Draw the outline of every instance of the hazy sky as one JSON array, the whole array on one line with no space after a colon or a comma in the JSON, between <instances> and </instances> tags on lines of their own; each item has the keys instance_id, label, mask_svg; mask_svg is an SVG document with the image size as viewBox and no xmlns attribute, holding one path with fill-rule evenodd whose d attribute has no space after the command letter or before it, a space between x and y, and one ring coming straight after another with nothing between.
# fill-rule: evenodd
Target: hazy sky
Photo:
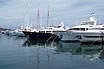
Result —
<instances>
[{"instance_id":1,"label":"hazy sky","mask_svg":"<svg viewBox=\"0 0 104 69\"><path fill-rule=\"evenodd\" d=\"M101 23L104 23L104 13L103 15L104 9L104 0L0 0L0 27L15 28L16 28L21 25L28 25L28 24L34 27L36 27L37 19L37 13L38 5L39 3L40 10L40 14L41 26L45 26L46 24L47 15L48 5L49 3L50 10L50 14L49 25L55 25L59 24L60 21L63 21L66 26L71 26L69 27L76 25L76 21L78 25L79 23L80 25L80 22L84 20L88 20L90 16L90 13L95 13L97 21Z\"/></svg>"}]
</instances>

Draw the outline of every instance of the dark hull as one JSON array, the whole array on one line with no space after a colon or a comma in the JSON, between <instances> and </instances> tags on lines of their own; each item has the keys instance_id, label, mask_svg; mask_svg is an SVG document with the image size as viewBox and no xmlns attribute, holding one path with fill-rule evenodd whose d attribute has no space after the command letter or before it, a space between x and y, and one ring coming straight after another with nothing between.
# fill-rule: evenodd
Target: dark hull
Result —
<instances>
[{"instance_id":1,"label":"dark hull","mask_svg":"<svg viewBox=\"0 0 104 69\"><path fill-rule=\"evenodd\" d=\"M57 35L50 33L45 33L35 32L23 31L24 34L30 39L32 39L38 41L60 41L60 39Z\"/></svg>"}]
</instances>

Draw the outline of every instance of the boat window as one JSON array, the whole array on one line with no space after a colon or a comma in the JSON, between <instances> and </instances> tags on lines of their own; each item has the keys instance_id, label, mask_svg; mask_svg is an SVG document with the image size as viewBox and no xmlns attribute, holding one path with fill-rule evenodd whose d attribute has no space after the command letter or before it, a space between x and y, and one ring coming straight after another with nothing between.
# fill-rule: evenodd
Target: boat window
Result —
<instances>
[{"instance_id":1,"label":"boat window","mask_svg":"<svg viewBox=\"0 0 104 69\"><path fill-rule=\"evenodd\" d=\"M101 28L101 30L104 30L104 28Z\"/></svg>"},{"instance_id":2,"label":"boat window","mask_svg":"<svg viewBox=\"0 0 104 69\"><path fill-rule=\"evenodd\" d=\"M45 32L50 33L52 31L47 31Z\"/></svg>"},{"instance_id":3,"label":"boat window","mask_svg":"<svg viewBox=\"0 0 104 69\"><path fill-rule=\"evenodd\" d=\"M48 28L51 29L53 28Z\"/></svg>"},{"instance_id":4,"label":"boat window","mask_svg":"<svg viewBox=\"0 0 104 69\"><path fill-rule=\"evenodd\" d=\"M78 30L82 31L85 31L85 28L81 28Z\"/></svg>"},{"instance_id":5,"label":"boat window","mask_svg":"<svg viewBox=\"0 0 104 69\"><path fill-rule=\"evenodd\" d=\"M88 27L92 27L94 26L90 26Z\"/></svg>"},{"instance_id":6,"label":"boat window","mask_svg":"<svg viewBox=\"0 0 104 69\"><path fill-rule=\"evenodd\" d=\"M101 38L101 36L85 36L83 37L90 38Z\"/></svg>"},{"instance_id":7,"label":"boat window","mask_svg":"<svg viewBox=\"0 0 104 69\"><path fill-rule=\"evenodd\" d=\"M91 30L104 30L104 28L90 28L92 29L88 29Z\"/></svg>"},{"instance_id":8,"label":"boat window","mask_svg":"<svg viewBox=\"0 0 104 69\"><path fill-rule=\"evenodd\" d=\"M85 28L71 28L68 30L76 30L81 31L85 31Z\"/></svg>"},{"instance_id":9,"label":"boat window","mask_svg":"<svg viewBox=\"0 0 104 69\"><path fill-rule=\"evenodd\" d=\"M59 29L61 26L58 26Z\"/></svg>"},{"instance_id":10,"label":"boat window","mask_svg":"<svg viewBox=\"0 0 104 69\"><path fill-rule=\"evenodd\" d=\"M88 30L88 28L85 29Z\"/></svg>"},{"instance_id":11,"label":"boat window","mask_svg":"<svg viewBox=\"0 0 104 69\"><path fill-rule=\"evenodd\" d=\"M39 31L39 33L45 33L45 31Z\"/></svg>"},{"instance_id":12,"label":"boat window","mask_svg":"<svg viewBox=\"0 0 104 69\"><path fill-rule=\"evenodd\" d=\"M72 30L72 28L68 29L71 30Z\"/></svg>"},{"instance_id":13,"label":"boat window","mask_svg":"<svg viewBox=\"0 0 104 69\"><path fill-rule=\"evenodd\" d=\"M68 30L79 30L79 28L71 28Z\"/></svg>"},{"instance_id":14,"label":"boat window","mask_svg":"<svg viewBox=\"0 0 104 69\"><path fill-rule=\"evenodd\" d=\"M100 30L100 28L90 28L92 29L88 29L91 30Z\"/></svg>"}]
</instances>

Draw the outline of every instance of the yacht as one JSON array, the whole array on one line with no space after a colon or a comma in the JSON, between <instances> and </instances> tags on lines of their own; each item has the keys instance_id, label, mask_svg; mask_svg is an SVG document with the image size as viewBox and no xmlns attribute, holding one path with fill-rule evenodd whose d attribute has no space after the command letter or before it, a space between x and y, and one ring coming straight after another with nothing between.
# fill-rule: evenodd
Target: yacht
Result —
<instances>
[{"instance_id":1,"label":"yacht","mask_svg":"<svg viewBox=\"0 0 104 69\"><path fill-rule=\"evenodd\" d=\"M29 27L31 26L26 26L26 28L23 28L22 26L18 29L14 30L14 32L13 32L16 36L21 37L25 37L25 34L21 31L25 30L26 31L31 31L33 29Z\"/></svg>"},{"instance_id":2,"label":"yacht","mask_svg":"<svg viewBox=\"0 0 104 69\"><path fill-rule=\"evenodd\" d=\"M26 30L22 31L28 38L36 40L40 40L44 41L42 40L47 41L58 41L62 38L58 38L60 37L56 35L55 32L65 31L64 26L65 25L61 22L57 27L55 26L45 27L47 28L41 28L40 30L34 31L24 31Z\"/></svg>"},{"instance_id":3,"label":"yacht","mask_svg":"<svg viewBox=\"0 0 104 69\"><path fill-rule=\"evenodd\" d=\"M89 21L85 21L81 22L81 24L77 26L72 27L67 30L62 32L58 32L56 33L61 39L61 41L68 42L73 41L71 42L75 41L73 42L79 42L79 40L81 33L88 30L89 29L94 27L95 25L96 27L96 22L97 22L94 17L94 15L92 15L91 14L90 19Z\"/></svg>"}]
</instances>

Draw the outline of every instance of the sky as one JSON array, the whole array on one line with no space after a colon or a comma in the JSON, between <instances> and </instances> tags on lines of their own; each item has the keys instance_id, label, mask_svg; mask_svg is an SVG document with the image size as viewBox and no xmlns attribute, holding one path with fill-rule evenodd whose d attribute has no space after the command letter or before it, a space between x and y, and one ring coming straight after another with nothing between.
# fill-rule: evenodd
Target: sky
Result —
<instances>
[{"instance_id":1,"label":"sky","mask_svg":"<svg viewBox=\"0 0 104 69\"><path fill-rule=\"evenodd\" d=\"M39 4L40 16L40 26L44 26L45 27L47 23L47 19L48 5L49 5L50 16L49 19L49 25L51 26L55 25L55 26L59 24L62 20L64 22L65 26L69 26L70 27L80 24L81 21L85 21L89 20L90 15L91 13L95 13L95 17L98 23L104 23L104 13L103 15L104 9L104 0L0 0L0 27L9 28L17 28L22 25L27 26L25 25L30 25L31 27L36 28L37 22L37 14L38 6Z\"/></svg>"}]
</instances>

